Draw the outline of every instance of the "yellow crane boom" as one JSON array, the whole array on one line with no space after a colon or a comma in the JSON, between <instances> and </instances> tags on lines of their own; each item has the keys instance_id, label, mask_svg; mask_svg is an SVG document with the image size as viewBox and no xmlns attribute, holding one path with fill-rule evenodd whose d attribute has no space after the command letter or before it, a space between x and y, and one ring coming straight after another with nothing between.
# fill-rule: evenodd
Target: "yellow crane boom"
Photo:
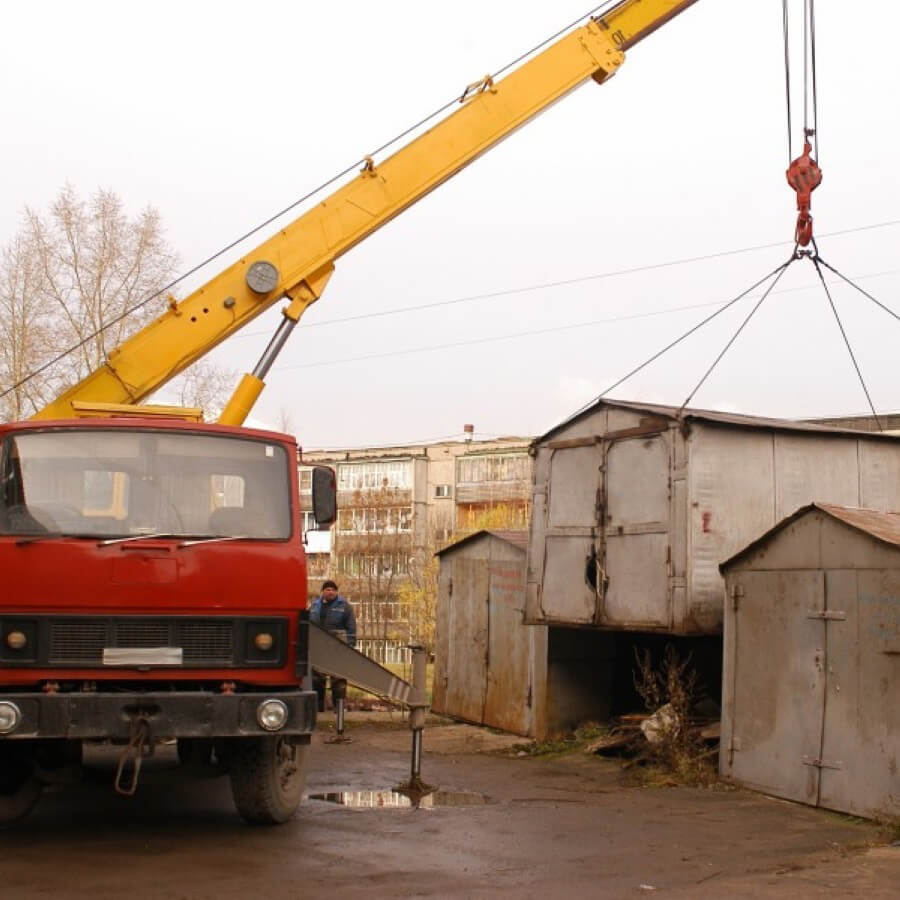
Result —
<instances>
[{"instance_id":1,"label":"yellow crane boom","mask_svg":"<svg viewBox=\"0 0 900 900\"><path fill-rule=\"evenodd\" d=\"M625 0L603 15L570 32L495 83L489 76L465 89L458 109L383 161L367 160L359 175L181 301L170 300L168 311L110 352L104 364L36 414L35 419L70 418L83 406L102 409L105 404L137 404L283 297L290 298L282 322L252 374L245 375L218 421L240 426L262 390L266 373L305 309L320 297L339 257L537 115L589 79L601 83L614 74L624 61L623 52L697 0Z\"/></svg>"}]
</instances>

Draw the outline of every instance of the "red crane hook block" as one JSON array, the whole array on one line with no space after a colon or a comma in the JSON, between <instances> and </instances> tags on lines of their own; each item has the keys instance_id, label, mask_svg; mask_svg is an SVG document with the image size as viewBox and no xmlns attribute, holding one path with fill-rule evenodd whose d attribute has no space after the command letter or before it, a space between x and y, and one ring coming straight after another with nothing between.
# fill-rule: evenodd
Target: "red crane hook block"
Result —
<instances>
[{"instance_id":1,"label":"red crane hook block","mask_svg":"<svg viewBox=\"0 0 900 900\"><path fill-rule=\"evenodd\" d=\"M811 193L822 182L822 172L817 163L811 156L811 146L808 140L804 144L804 151L798 158L792 161L786 172L786 177L789 184L797 193L797 208L799 212L795 234L795 240L798 245L806 247L812 239L812 232L813 220L810 212L811 206Z\"/></svg>"}]
</instances>

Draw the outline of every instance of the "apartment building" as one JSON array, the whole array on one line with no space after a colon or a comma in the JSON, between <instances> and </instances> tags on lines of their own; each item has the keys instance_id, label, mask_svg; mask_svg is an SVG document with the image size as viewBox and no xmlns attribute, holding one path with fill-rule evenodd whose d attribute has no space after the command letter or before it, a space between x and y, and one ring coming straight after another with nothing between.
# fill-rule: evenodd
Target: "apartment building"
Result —
<instances>
[{"instance_id":1,"label":"apartment building","mask_svg":"<svg viewBox=\"0 0 900 900\"><path fill-rule=\"evenodd\" d=\"M300 488L310 576L310 588L314 597L323 578L333 578L357 610L359 649L382 663L407 661L409 640L426 636L432 627L431 582L437 580L434 552L459 535L482 527L527 528L530 508L531 464L529 437L509 437L477 441L473 435L470 439L401 446L309 451L302 453ZM339 515L336 525L328 532L314 532L310 508L311 468L315 465L330 465L337 475Z\"/></svg>"}]
</instances>

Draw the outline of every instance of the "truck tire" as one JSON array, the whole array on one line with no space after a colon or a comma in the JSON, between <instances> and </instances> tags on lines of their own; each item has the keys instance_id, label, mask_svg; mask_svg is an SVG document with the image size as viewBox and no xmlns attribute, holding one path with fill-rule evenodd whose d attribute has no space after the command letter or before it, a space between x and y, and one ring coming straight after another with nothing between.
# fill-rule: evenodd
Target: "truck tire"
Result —
<instances>
[{"instance_id":1,"label":"truck tire","mask_svg":"<svg viewBox=\"0 0 900 900\"><path fill-rule=\"evenodd\" d=\"M228 763L233 797L238 812L248 824L261 825L283 824L293 816L301 802L305 781L308 743L285 737L240 738L229 741Z\"/></svg>"},{"instance_id":2,"label":"truck tire","mask_svg":"<svg viewBox=\"0 0 900 900\"><path fill-rule=\"evenodd\" d=\"M18 753L7 753L0 750L0 828L10 825L23 818L34 808L41 796L43 788L40 782L34 777L30 760Z\"/></svg>"}]
</instances>

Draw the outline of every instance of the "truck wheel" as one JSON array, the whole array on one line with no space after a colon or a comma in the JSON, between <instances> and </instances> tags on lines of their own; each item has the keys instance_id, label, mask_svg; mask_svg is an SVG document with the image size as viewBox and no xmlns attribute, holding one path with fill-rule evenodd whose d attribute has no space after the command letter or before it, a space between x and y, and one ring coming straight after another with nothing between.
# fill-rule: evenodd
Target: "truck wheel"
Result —
<instances>
[{"instance_id":1,"label":"truck wheel","mask_svg":"<svg viewBox=\"0 0 900 900\"><path fill-rule=\"evenodd\" d=\"M250 824L268 825L284 823L291 818L299 806L304 789L308 743L301 743L288 737L237 738L230 742L228 761L233 798L239 814Z\"/></svg>"},{"instance_id":2,"label":"truck wheel","mask_svg":"<svg viewBox=\"0 0 900 900\"><path fill-rule=\"evenodd\" d=\"M0 828L7 826L25 817L34 807L40 798L43 788L39 781L34 777L30 761L21 755L0 752Z\"/></svg>"}]
</instances>

